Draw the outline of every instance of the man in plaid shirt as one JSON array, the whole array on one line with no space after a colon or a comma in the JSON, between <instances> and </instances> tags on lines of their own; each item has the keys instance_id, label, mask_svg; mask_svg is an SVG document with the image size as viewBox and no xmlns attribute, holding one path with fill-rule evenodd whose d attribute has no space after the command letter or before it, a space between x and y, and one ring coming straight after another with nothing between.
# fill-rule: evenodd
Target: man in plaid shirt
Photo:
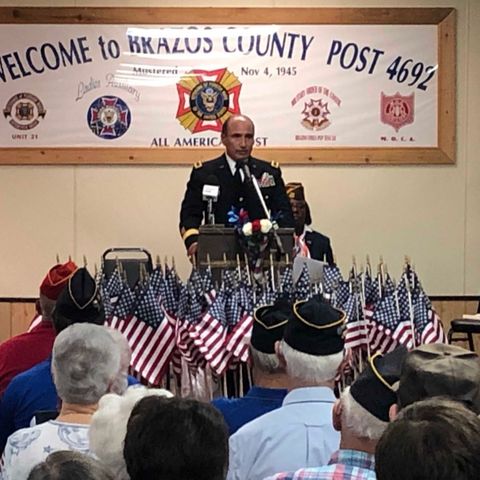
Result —
<instances>
[{"instance_id":1,"label":"man in plaid shirt","mask_svg":"<svg viewBox=\"0 0 480 480\"><path fill-rule=\"evenodd\" d=\"M394 384L398 382L402 365L407 351L402 347L383 357L375 356L370 359L370 363L351 387L347 387L335 404L332 415L334 428L341 432L340 450L334 453L327 465L313 468L304 468L294 472L280 473L265 480L376 480L374 454L377 443L388 424L390 406L396 403L396 395L394 391Z\"/></svg>"}]
</instances>

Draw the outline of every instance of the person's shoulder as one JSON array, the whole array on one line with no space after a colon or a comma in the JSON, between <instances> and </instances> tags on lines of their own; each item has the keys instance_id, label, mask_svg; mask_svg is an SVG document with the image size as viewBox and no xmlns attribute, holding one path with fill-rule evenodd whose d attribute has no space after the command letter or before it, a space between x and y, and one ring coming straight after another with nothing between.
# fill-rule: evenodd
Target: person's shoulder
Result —
<instances>
[{"instance_id":1,"label":"person's shoulder","mask_svg":"<svg viewBox=\"0 0 480 480\"><path fill-rule=\"evenodd\" d=\"M194 171L204 171L209 172L216 169L219 166L224 162L224 155L222 155L218 157L210 160L202 161L198 161L194 163L192 167Z\"/></svg>"},{"instance_id":2,"label":"person's shoulder","mask_svg":"<svg viewBox=\"0 0 480 480\"><path fill-rule=\"evenodd\" d=\"M271 160L273 161L268 161L262 160L251 156L251 160L256 164L258 168L262 168L266 171L277 172L280 170L280 165L278 162Z\"/></svg>"},{"instance_id":3,"label":"person's shoulder","mask_svg":"<svg viewBox=\"0 0 480 480\"><path fill-rule=\"evenodd\" d=\"M25 449L39 438L42 434L42 433L46 428L47 423L43 423L32 427L27 427L17 430L8 437L7 443L7 447L9 446L23 450Z\"/></svg>"},{"instance_id":4,"label":"person's shoulder","mask_svg":"<svg viewBox=\"0 0 480 480\"><path fill-rule=\"evenodd\" d=\"M315 230L311 230L313 231L307 232L306 237L310 236L311 238L315 238L323 242L329 242L330 240L331 239L327 236Z\"/></svg>"},{"instance_id":5,"label":"person's shoulder","mask_svg":"<svg viewBox=\"0 0 480 480\"><path fill-rule=\"evenodd\" d=\"M279 426L279 421L283 415L281 406L280 408L273 410L262 415L258 417L247 423L238 430L231 438L235 437L240 438L249 438L264 434L269 434L269 430L272 428L275 428Z\"/></svg>"},{"instance_id":6,"label":"person's shoulder","mask_svg":"<svg viewBox=\"0 0 480 480\"><path fill-rule=\"evenodd\" d=\"M50 358L38 363L29 369L16 375L11 381L9 386L7 389L12 386L16 388L20 388L22 386L26 386L31 385L31 381L37 381L46 374L44 373L50 374L51 362Z\"/></svg>"}]
</instances>

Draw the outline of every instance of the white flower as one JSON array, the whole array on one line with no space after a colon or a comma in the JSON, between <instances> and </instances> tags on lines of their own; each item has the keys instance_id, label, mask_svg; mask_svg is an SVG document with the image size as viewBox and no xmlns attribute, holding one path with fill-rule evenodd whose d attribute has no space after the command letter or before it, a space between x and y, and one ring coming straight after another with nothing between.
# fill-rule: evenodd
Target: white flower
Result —
<instances>
[{"instance_id":1,"label":"white flower","mask_svg":"<svg viewBox=\"0 0 480 480\"><path fill-rule=\"evenodd\" d=\"M245 224L244 224L242 228L242 231L245 236L251 236L252 234L252 224L253 223L249 222Z\"/></svg>"},{"instance_id":2,"label":"white flower","mask_svg":"<svg viewBox=\"0 0 480 480\"><path fill-rule=\"evenodd\" d=\"M266 219L261 219L260 222L261 232L265 234L269 232L272 228L272 224L270 220Z\"/></svg>"}]
</instances>

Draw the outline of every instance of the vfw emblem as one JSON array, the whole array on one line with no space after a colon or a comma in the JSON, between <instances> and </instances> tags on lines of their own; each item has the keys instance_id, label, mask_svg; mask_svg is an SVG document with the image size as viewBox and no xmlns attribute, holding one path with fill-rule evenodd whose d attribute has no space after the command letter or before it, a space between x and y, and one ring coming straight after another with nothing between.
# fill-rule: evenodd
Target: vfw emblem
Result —
<instances>
[{"instance_id":1,"label":"vfw emblem","mask_svg":"<svg viewBox=\"0 0 480 480\"><path fill-rule=\"evenodd\" d=\"M129 127L131 122L131 116L130 111L126 103L118 97L112 96L103 96L96 99L90 106L87 113L87 122L92 132L100 138L109 140L118 138L125 134Z\"/></svg>"},{"instance_id":2,"label":"vfw emblem","mask_svg":"<svg viewBox=\"0 0 480 480\"><path fill-rule=\"evenodd\" d=\"M193 133L202 132L208 130L221 131L223 123L233 114L240 113L239 97L242 84L233 73L224 68L212 71L200 70L193 70L184 75L177 84L177 90L179 102L176 117L183 127Z\"/></svg>"},{"instance_id":3,"label":"vfw emblem","mask_svg":"<svg viewBox=\"0 0 480 480\"><path fill-rule=\"evenodd\" d=\"M403 96L398 92L392 96L385 95L382 91L381 96L381 122L391 126L397 131L404 126L414 122L414 93L407 96Z\"/></svg>"}]
</instances>

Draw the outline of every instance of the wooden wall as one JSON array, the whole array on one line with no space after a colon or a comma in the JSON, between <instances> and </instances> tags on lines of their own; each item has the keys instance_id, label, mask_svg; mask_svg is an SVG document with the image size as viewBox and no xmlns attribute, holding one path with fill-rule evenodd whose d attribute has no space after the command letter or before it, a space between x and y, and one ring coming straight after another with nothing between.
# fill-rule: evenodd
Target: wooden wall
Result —
<instances>
[{"instance_id":1,"label":"wooden wall","mask_svg":"<svg viewBox=\"0 0 480 480\"><path fill-rule=\"evenodd\" d=\"M35 300L16 301L0 300L0 342L20 333L25 332L35 314ZM450 298L448 299L433 299L433 304L442 321L446 332L448 331L451 320L461 317L464 313L473 314L477 312L478 304L478 300L456 298L454 299ZM480 353L480 335L475 339L476 349ZM458 343L468 349L466 344Z\"/></svg>"},{"instance_id":2,"label":"wooden wall","mask_svg":"<svg viewBox=\"0 0 480 480\"><path fill-rule=\"evenodd\" d=\"M0 343L11 337L26 331L36 313L35 306L35 300L18 302L4 301L0 300Z\"/></svg>"}]
</instances>

